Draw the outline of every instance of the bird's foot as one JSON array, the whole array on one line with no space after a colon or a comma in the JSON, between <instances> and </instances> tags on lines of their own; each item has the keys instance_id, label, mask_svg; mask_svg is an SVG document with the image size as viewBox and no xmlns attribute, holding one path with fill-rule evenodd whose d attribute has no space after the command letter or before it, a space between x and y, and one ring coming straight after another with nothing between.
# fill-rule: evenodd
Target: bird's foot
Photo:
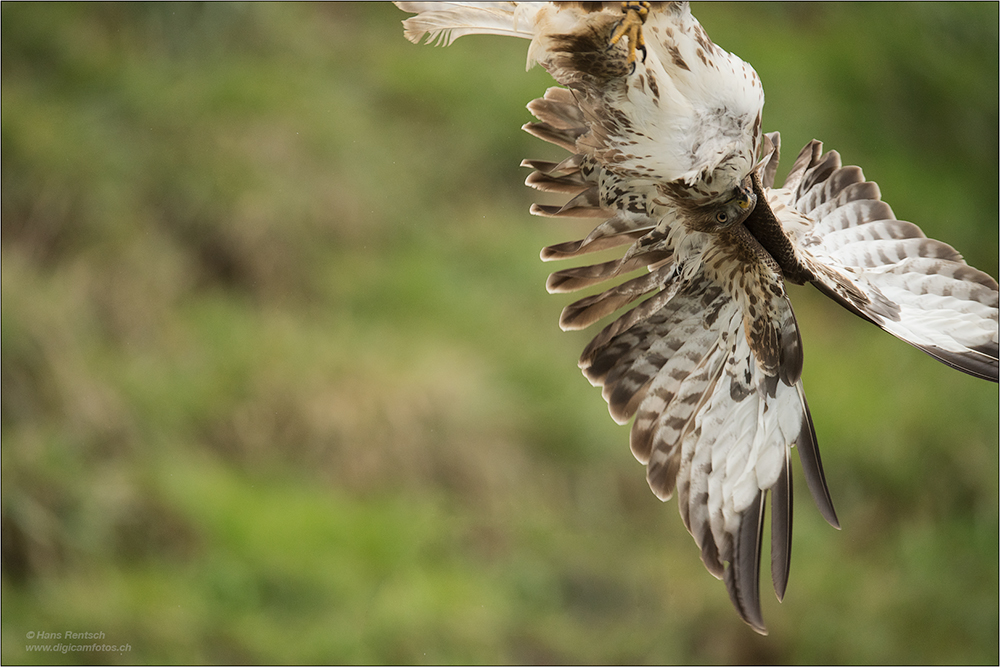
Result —
<instances>
[{"instance_id":1,"label":"bird's foot","mask_svg":"<svg viewBox=\"0 0 1000 667\"><path fill-rule=\"evenodd\" d=\"M650 10L650 2L644 1L640 2L622 2L622 12L624 16L617 24L609 40L609 49L617 44L624 35L628 37L628 62L630 74L634 72L636 65L636 51L642 51L642 62L645 62L646 54L646 48L643 36L642 27Z\"/></svg>"}]
</instances>

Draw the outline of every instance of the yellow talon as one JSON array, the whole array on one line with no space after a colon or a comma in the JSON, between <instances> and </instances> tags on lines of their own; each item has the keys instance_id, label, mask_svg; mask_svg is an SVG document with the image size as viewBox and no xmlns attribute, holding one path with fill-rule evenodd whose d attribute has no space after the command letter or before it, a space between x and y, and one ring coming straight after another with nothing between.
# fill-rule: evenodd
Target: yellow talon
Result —
<instances>
[{"instance_id":1,"label":"yellow talon","mask_svg":"<svg viewBox=\"0 0 1000 667\"><path fill-rule=\"evenodd\" d=\"M618 23L609 41L609 47L618 43L623 36L628 36L628 56L627 61L630 67L630 73L635 72L636 50L641 50L643 54L643 62L645 61L646 49L642 31L642 27L650 9L650 2L621 2L624 17Z\"/></svg>"}]
</instances>

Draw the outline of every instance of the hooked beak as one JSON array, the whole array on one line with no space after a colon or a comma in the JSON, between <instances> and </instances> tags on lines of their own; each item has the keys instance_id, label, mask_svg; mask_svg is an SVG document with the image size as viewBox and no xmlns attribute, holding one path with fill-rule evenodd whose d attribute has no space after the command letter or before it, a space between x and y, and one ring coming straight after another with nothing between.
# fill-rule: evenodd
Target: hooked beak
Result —
<instances>
[{"instance_id":1,"label":"hooked beak","mask_svg":"<svg viewBox=\"0 0 1000 667\"><path fill-rule=\"evenodd\" d=\"M748 177L740 188L739 193L734 200L736 211L736 222L743 222L753 211L757 203L757 196L753 188L752 177Z\"/></svg>"},{"instance_id":2,"label":"hooked beak","mask_svg":"<svg viewBox=\"0 0 1000 667\"><path fill-rule=\"evenodd\" d=\"M739 211L749 213L756 206L757 196L754 191L752 177L746 178L740 190L740 194L738 200Z\"/></svg>"}]
</instances>

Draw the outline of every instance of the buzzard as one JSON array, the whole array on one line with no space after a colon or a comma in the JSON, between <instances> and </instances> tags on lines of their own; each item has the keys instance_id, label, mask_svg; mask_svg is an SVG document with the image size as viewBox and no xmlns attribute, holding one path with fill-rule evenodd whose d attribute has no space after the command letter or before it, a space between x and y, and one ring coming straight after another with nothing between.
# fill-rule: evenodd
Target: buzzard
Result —
<instances>
[{"instance_id":1,"label":"buzzard","mask_svg":"<svg viewBox=\"0 0 1000 667\"><path fill-rule=\"evenodd\" d=\"M961 372L996 382L998 377L998 287L994 278L970 266L950 245L927 238L915 224L898 220L874 183L816 140L803 147L782 186L775 186L780 134L762 132L763 87L753 67L713 43L684 2L445 3L397 2L400 9L417 14L403 22L407 39L447 44L466 34L499 34L529 39L528 67L540 63L560 85L527 105L537 120L523 129L568 151L562 162L526 160L521 164L534 170L525 183L538 190L571 195L563 206L532 205L535 216L594 218L599 223L586 238L543 248L542 261L570 258L616 247L624 250L619 259L554 272L546 282L549 292L571 292L621 278L625 280L565 307L559 321L563 330L580 329L635 303L598 333L578 361L586 377L602 390L615 422L631 422L630 450L646 466L648 486L661 501L677 495L680 514L710 573L724 580L736 611L755 631L766 634L760 606L759 575L766 498L771 497L771 575L778 600L785 594L789 572L792 520L791 449L797 447L809 490L825 520L839 528L802 384L803 352L799 329L783 285L810 283L850 311Z\"/></svg>"}]
</instances>

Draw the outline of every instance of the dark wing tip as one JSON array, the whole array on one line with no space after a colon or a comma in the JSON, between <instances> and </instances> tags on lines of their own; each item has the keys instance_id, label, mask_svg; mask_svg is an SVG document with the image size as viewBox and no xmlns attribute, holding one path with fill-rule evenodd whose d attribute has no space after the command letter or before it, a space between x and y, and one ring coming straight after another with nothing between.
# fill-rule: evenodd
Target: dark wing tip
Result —
<instances>
[{"instance_id":1,"label":"dark wing tip","mask_svg":"<svg viewBox=\"0 0 1000 667\"><path fill-rule=\"evenodd\" d=\"M753 502L744 513L735 541L733 559L725 571L725 582L733 605L740 617L756 632L762 635L768 635L762 616L759 589L759 576L763 520L765 505L762 492L759 490Z\"/></svg>"},{"instance_id":2,"label":"dark wing tip","mask_svg":"<svg viewBox=\"0 0 1000 667\"><path fill-rule=\"evenodd\" d=\"M966 352L953 352L931 345L915 345L917 348L950 367L974 377L993 382L998 382L998 344L992 343L969 348Z\"/></svg>"},{"instance_id":3,"label":"dark wing tip","mask_svg":"<svg viewBox=\"0 0 1000 667\"><path fill-rule=\"evenodd\" d=\"M819 451L814 427L808 405L800 384L798 388L805 415L805 419L797 443L799 455L807 485L820 513L831 526L839 530L840 526L825 477Z\"/></svg>"},{"instance_id":4,"label":"dark wing tip","mask_svg":"<svg viewBox=\"0 0 1000 667\"><path fill-rule=\"evenodd\" d=\"M771 571L774 590L779 602L783 600L789 579L792 536L792 490L792 477L790 473L789 453L786 449L786 459L777 482L771 490L772 503L771 518Z\"/></svg>"}]
</instances>

